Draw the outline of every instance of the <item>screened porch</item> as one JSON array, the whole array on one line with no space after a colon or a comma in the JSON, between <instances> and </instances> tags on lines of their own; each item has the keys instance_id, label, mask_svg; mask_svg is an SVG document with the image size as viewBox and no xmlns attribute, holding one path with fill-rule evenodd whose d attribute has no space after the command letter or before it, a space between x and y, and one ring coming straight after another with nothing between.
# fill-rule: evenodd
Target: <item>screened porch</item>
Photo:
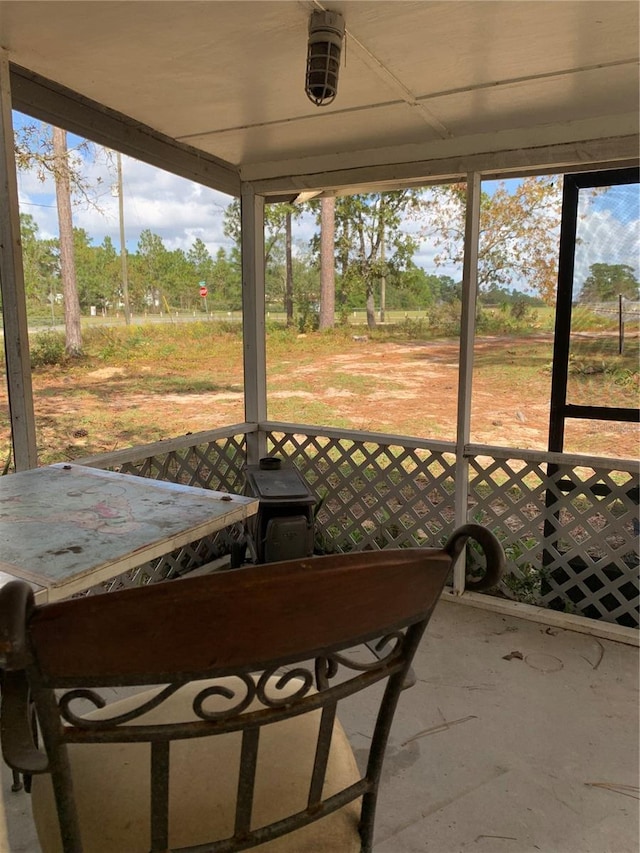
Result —
<instances>
[{"instance_id":1,"label":"screened porch","mask_svg":"<svg viewBox=\"0 0 640 853\"><path fill-rule=\"evenodd\" d=\"M549 853L633 853L637 848L637 767L638 515L640 464L637 459L563 452L564 425L575 417L638 424L638 413L595 399L577 402L567 397L578 200L584 186L638 182L638 9L628 2L522 3L510 17L499 3L344 3L336 4L345 15L353 58L341 74L344 99L320 115L307 105L291 70L303 61L311 3L280 3L236 4L154 4L154 16L134 4L51 4L3 3L2 84L0 254L6 361L13 453L17 472L38 466L10 110L21 111L241 199L244 399L244 422L75 460L82 465L241 494L247 465L274 454L295 466L315 496L314 545L317 553L441 544L455 527L471 519L493 529L504 547L508 566L499 588L490 595L464 592L465 569L474 573L474 552L454 571L417 666L418 685L405 693L382 797L376 851L545 851ZM455 437L452 441L268 420L263 215L271 202L447 182L466 185L466 210ZM567 187L560 250L548 447L536 450L472 442L470 429L482 180L562 174ZM240 531L235 527L138 567L90 593L180 577L209 565L225 569ZM36 851L20 793L13 800L5 779L6 850ZM424 34L430 35L429 63L425 59Z\"/></svg>"}]
</instances>

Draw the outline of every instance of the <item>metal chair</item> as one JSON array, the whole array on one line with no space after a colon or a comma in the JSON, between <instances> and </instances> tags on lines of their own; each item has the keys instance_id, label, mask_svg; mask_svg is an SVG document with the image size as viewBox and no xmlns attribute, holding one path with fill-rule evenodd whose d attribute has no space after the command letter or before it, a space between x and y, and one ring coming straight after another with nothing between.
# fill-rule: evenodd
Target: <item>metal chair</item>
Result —
<instances>
[{"instance_id":1,"label":"metal chair","mask_svg":"<svg viewBox=\"0 0 640 853\"><path fill-rule=\"evenodd\" d=\"M229 853L259 846L261 853L345 853L371 851L378 786L389 731L405 675L451 569L470 535L482 544L488 566L484 586L497 581L504 559L497 540L485 529L470 524L458 529L443 549L411 549L324 556L253 567L36 607L28 584L14 580L0 591L0 664L5 670L0 726L4 759L13 769L33 775L33 812L44 853L136 853L146 851ZM369 752L360 770L335 710L355 693L368 688L377 703ZM43 749L34 746L29 713L30 701L35 704ZM368 654L365 644L379 639L382 658Z\"/></svg>"}]
</instances>

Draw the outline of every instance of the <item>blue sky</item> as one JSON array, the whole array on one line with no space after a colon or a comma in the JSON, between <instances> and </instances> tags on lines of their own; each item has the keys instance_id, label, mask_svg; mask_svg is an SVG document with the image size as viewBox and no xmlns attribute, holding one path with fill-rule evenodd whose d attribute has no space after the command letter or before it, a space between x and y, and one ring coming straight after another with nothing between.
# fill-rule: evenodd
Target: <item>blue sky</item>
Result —
<instances>
[{"instance_id":1,"label":"blue sky","mask_svg":"<svg viewBox=\"0 0 640 853\"><path fill-rule=\"evenodd\" d=\"M122 155L125 239L128 250L135 252L140 233L147 228L161 237L168 250L180 248L187 251L199 236L213 256L221 246L229 251L233 243L223 233L224 211L231 197ZM96 198L98 209L82 203L74 205L73 214L74 226L84 228L97 245L108 235L116 247L120 247L116 159L114 153L107 159L102 152L97 160L85 159L83 170L90 184L99 185ZM18 182L21 210L33 216L38 225L41 238L58 237L58 230L53 178L41 182L35 172L18 172ZM431 273L450 275L459 280L462 271L452 268L434 268L433 259L436 249L424 243L414 258L417 264L423 266ZM313 216L304 216L294 224L293 240L304 250L317 230ZM14 112L14 127L30 122L28 118ZM82 141L68 134L68 146L70 150ZM407 223L408 229L417 230L417 224Z\"/></svg>"},{"instance_id":2,"label":"blue sky","mask_svg":"<svg viewBox=\"0 0 640 853\"><path fill-rule=\"evenodd\" d=\"M615 187L608 188L607 192L596 196L591 203L592 211L599 214L609 211L614 215L617 221L623 224L632 223L640 218L640 192L637 185L622 185Z\"/></svg>"},{"instance_id":3,"label":"blue sky","mask_svg":"<svg viewBox=\"0 0 640 853\"><path fill-rule=\"evenodd\" d=\"M640 189L636 183L607 188L594 194L588 189L579 190L576 255L575 262L574 288L576 292L588 274L590 266L595 263L624 264L633 268L638 279L640 279Z\"/></svg>"},{"instance_id":4,"label":"blue sky","mask_svg":"<svg viewBox=\"0 0 640 853\"><path fill-rule=\"evenodd\" d=\"M223 232L223 216L230 197L127 157L122 156L125 239L128 249L134 252L141 232L147 228L162 237L167 249L189 248L198 236L214 254L221 245L228 249L230 244ZM84 157L83 170L89 184L96 188L94 206L79 202L74 204L73 213L74 226L84 228L97 245L108 235L116 247L120 247L116 157L99 150L97 158ZM42 238L58 237L58 231L54 184L51 177L42 182L34 171L17 173L21 211L30 214L37 222ZM30 123L30 119L14 112L14 128ZM68 134L68 148L73 149L81 140Z\"/></svg>"},{"instance_id":5,"label":"blue sky","mask_svg":"<svg viewBox=\"0 0 640 853\"><path fill-rule=\"evenodd\" d=\"M232 245L223 232L224 211L231 197L127 157L123 156L124 216L127 249L135 251L140 234L146 228L159 235L167 248L188 250L197 237L203 241L213 256L221 246L228 250ZM640 278L640 198L638 186L615 188L594 198L588 216L579 225L582 240L576 259L576 281L585 279L591 263L626 263L634 267ZM80 203L73 208L74 225L85 229L97 245L108 235L116 246L120 248L116 161L115 154L108 155L102 150L95 159L85 158L83 168L89 184L97 187L95 207ZM35 172L19 172L18 180L21 211L33 215L42 237L58 237L57 216L52 178L41 182ZM425 240L413 259L429 273L447 275L459 281L461 270L453 267L436 267L432 261L437 249ZM301 246L306 245L316 229L312 219L303 217L294 227L294 240ZM33 121L14 111L14 127L19 128ZM69 133L68 144L72 149L81 141ZM512 190L518 183L516 179L505 182ZM418 225L407 222L407 230L415 231ZM491 183L485 183L482 187L491 193Z\"/></svg>"}]
</instances>

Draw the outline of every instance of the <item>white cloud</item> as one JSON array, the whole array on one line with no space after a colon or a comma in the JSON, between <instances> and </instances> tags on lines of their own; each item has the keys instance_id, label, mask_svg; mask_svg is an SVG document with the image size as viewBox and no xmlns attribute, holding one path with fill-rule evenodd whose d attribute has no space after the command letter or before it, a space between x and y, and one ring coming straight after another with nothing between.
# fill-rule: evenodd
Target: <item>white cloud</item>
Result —
<instances>
[{"instance_id":1,"label":"white cloud","mask_svg":"<svg viewBox=\"0 0 640 853\"><path fill-rule=\"evenodd\" d=\"M221 246L229 250L232 244L223 232L224 212L232 198L130 158L122 156L126 242L130 251L135 251L141 232L148 229L161 237L167 249L189 249L198 237L204 242L213 257ZM617 195L613 191L596 197L579 221L579 242L576 253L575 280L579 286L589 273L592 263L630 264L639 274L640 240L637 213L622 215L616 208ZM108 235L116 247L120 247L118 200L112 189L117 185L116 154L96 148L98 157L84 160L84 171L88 186L95 188L97 208L81 203L74 205L73 217L75 226L85 229L96 245ZM58 237L54 182L51 177L41 182L34 170L18 173L18 181L21 210L33 216L43 238ZM425 213L420 219L408 219L404 227L421 242L413 260L429 274L449 276L459 282L463 270L451 264L436 266L434 258L438 254ZM294 252L305 252L317 228L314 216L306 211L293 225ZM78 141L69 136L70 148Z\"/></svg>"},{"instance_id":2,"label":"white cloud","mask_svg":"<svg viewBox=\"0 0 640 853\"><path fill-rule=\"evenodd\" d=\"M225 195L128 157L122 156L125 239L129 251L135 251L141 232L148 229L161 237L166 248L188 250L198 237L204 242L213 257L221 246L229 250L233 244L223 232L224 211L232 199ZM88 187L93 188L97 206L91 206L77 199L73 211L74 226L85 230L96 246L108 235L119 250L120 244L117 192L112 192L117 186L116 154L94 146L92 158L83 154L83 171ZM41 238L56 238L58 231L54 181L50 176L41 183L35 170L18 173L19 196L22 211L31 214L38 225ZM301 217L293 222L294 252L304 254L317 230L315 215L306 210ZM435 248L427 237L422 240L414 261L429 273L448 275L458 281L462 270L434 265ZM409 219L404 228L417 237L424 223ZM68 144L71 150L81 141L69 133ZM18 127L24 118L15 113L14 122Z\"/></svg>"},{"instance_id":3,"label":"white cloud","mask_svg":"<svg viewBox=\"0 0 640 853\"><path fill-rule=\"evenodd\" d=\"M160 236L168 249L189 249L197 237L201 238L213 256L221 246L228 250L232 245L223 232L224 211L231 197L127 157L122 157L125 240L130 251L135 251L141 231L148 229ZM117 193L111 190L118 186L114 154L109 164L103 156L94 162L85 162L84 172L88 186L95 192L96 206L88 205L80 199L75 199L73 214L74 227L84 228L95 244L100 244L108 235L116 246L120 246L118 201ZM58 231L54 184L50 176L42 183L32 169L18 174L18 182L21 211L31 215L38 225L41 238L58 237Z\"/></svg>"},{"instance_id":4,"label":"white cloud","mask_svg":"<svg viewBox=\"0 0 640 853\"><path fill-rule=\"evenodd\" d=\"M626 264L634 269L636 277L640 277L640 220L636 219L622 220L616 215L614 210L604 208L599 210L589 210L578 223L577 232L578 242L576 248L574 275L576 294L589 274L590 266L595 263L618 264Z\"/></svg>"}]
</instances>

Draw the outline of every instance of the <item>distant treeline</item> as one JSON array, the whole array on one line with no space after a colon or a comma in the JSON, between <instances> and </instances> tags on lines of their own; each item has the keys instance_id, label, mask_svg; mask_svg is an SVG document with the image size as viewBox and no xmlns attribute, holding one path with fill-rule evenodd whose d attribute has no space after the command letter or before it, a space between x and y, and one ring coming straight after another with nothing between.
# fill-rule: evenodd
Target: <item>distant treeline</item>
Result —
<instances>
[{"instance_id":1,"label":"distant treeline","mask_svg":"<svg viewBox=\"0 0 640 853\"><path fill-rule=\"evenodd\" d=\"M236 246L228 250L220 248L213 258L201 239L197 238L188 251L167 249L160 236L147 229L141 233L135 252L127 252L127 274L130 305L134 313L160 313L171 309L208 312L217 311L238 311L242 308L240 254ZM96 246L85 229L74 228L75 259L77 287L81 310L88 315L93 307L100 314L115 314L122 308L123 288L122 258L108 236ZM58 240L40 238L37 224L29 214L21 214L25 284L30 311L46 312L62 302ZM461 299L461 284L448 276L429 274L411 262L406 270L391 272L386 279L386 307L390 310L425 311L438 304L452 304ZM294 304L299 316L307 317L317 311L320 295L320 274L317 256L299 251L293 257ZM285 260L272 254L266 269L267 306L273 310L283 310L285 294ZM495 286L484 291L479 298L486 305L542 305L541 299L517 291ZM338 270L336 274L336 312L338 316L362 307L364 295L350 278L347 286L343 286L343 277ZM202 283L207 288L207 297L199 296Z\"/></svg>"}]
</instances>

